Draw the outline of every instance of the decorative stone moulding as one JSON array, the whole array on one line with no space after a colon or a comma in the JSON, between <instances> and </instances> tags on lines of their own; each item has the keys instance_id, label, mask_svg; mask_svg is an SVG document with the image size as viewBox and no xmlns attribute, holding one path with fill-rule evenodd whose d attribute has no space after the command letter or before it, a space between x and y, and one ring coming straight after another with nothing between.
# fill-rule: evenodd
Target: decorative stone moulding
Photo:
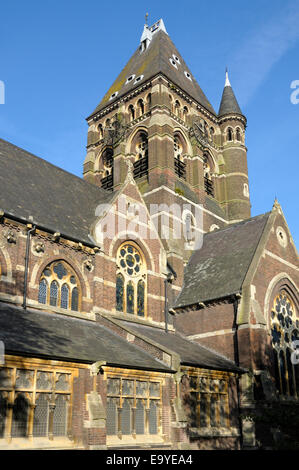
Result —
<instances>
[{"instance_id":1,"label":"decorative stone moulding","mask_svg":"<svg viewBox=\"0 0 299 470\"><path fill-rule=\"evenodd\" d=\"M83 264L84 264L84 267L90 272L92 271L94 267L93 264L91 260L87 259L88 260L85 260Z\"/></svg>"},{"instance_id":2,"label":"decorative stone moulding","mask_svg":"<svg viewBox=\"0 0 299 470\"><path fill-rule=\"evenodd\" d=\"M34 247L34 251L36 251L38 253L44 253L45 251L45 247L44 243L40 242L39 242L35 244Z\"/></svg>"},{"instance_id":3,"label":"decorative stone moulding","mask_svg":"<svg viewBox=\"0 0 299 470\"><path fill-rule=\"evenodd\" d=\"M7 234L6 238L7 238L8 243L15 244L16 244L16 237L13 231L9 231Z\"/></svg>"}]
</instances>

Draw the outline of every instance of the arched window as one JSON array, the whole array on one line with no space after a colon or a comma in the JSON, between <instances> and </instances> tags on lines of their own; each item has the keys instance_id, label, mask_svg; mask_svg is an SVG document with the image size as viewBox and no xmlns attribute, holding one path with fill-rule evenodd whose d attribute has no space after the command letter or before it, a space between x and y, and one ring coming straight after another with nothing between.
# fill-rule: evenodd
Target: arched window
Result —
<instances>
[{"instance_id":1,"label":"arched window","mask_svg":"<svg viewBox=\"0 0 299 470\"><path fill-rule=\"evenodd\" d=\"M237 127L236 132L236 139L237 141L241 141L241 132L239 127Z\"/></svg>"},{"instance_id":2,"label":"arched window","mask_svg":"<svg viewBox=\"0 0 299 470\"><path fill-rule=\"evenodd\" d=\"M296 314L294 305L287 292L283 290L275 297L271 314L271 336L274 358L276 385L281 395L298 397L299 393L299 364L297 364L292 359L294 352L299 346L299 319Z\"/></svg>"},{"instance_id":3,"label":"arched window","mask_svg":"<svg viewBox=\"0 0 299 470\"><path fill-rule=\"evenodd\" d=\"M135 243L131 242L125 242L119 249L117 255L117 260L118 270L116 278L116 310L119 311L137 315L142 317L146 316L146 267L143 255Z\"/></svg>"},{"instance_id":4,"label":"arched window","mask_svg":"<svg viewBox=\"0 0 299 470\"><path fill-rule=\"evenodd\" d=\"M212 180L212 175L211 177L212 171L211 159L210 154L206 153L203 155L204 165L203 163L204 175L204 182L205 192L209 195L213 197L214 197L214 184Z\"/></svg>"},{"instance_id":5,"label":"arched window","mask_svg":"<svg viewBox=\"0 0 299 470\"><path fill-rule=\"evenodd\" d=\"M63 261L58 261L52 263L45 268L40 278L38 299L39 303L55 307L59 307L68 310L78 311L80 298L79 292L79 283L75 274L71 267Z\"/></svg>"},{"instance_id":6,"label":"arched window","mask_svg":"<svg viewBox=\"0 0 299 470\"><path fill-rule=\"evenodd\" d=\"M188 113L188 108L185 106L184 105L183 112L183 119L185 123L186 121L186 120Z\"/></svg>"},{"instance_id":7,"label":"arched window","mask_svg":"<svg viewBox=\"0 0 299 470\"><path fill-rule=\"evenodd\" d=\"M233 139L233 132L231 128L228 128L227 131L227 141L232 141Z\"/></svg>"},{"instance_id":8,"label":"arched window","mask_svg":"<svg viewBox=\"0 0 299 470\"><path fill-rule=\"evenodd\" d=\"M142 99L138 100L137 106L138 110L138 115L140 116L144 114L144 109L145 111L144 104L144 103Z\"/></svg>"},{"instance_id":9,"label":"arched window","mask_svg":"<svg viewBox=\"0 0 299 470\"><path fill-rule=\"evenodd\" d=\"M102 139L103 139L104 134L103 132L103 128L102 124L99 124L98 128L99 134L99 138Z\"/></svg>"},{"instance_id":10,"label":"arched window","mask_svg":"<svg viewBox=\"0 0 299 470\"><path fill-rule=\"evenodd\" d=\"M212 142L214 142L215 135L215 131L213 127L210 127L210 137Z\"/></svg>"},{"instance_id":11,"label":"arched window","mask_svg":"<svg viewBox=\"0 0 299 470\"><path fill-rule=\"evenodd\" d=\"M102 160L101 165L102 166L103 176L101 180L101 185L103 189L109 190L113 190L113 162L114 164L113 155L113 149L109 147L103 151L101 159Z\"/></svg>"},{"instance_id":12,"label":"arched window","mask_svg":"<svg viewBox=\"0 0 299 470\"><path fill-rule=\"evenodd\" d=\"M146 105L147 111L149 111L151 107L151 101L152 101L151 97L151 93L150 92L147 96L146 101Z\"/></svg>"},{"instance_id":13,"label":"arched window","mask_svg":"<svg viewBox=\"0 0 299 470\"><path fill-rule=\"evenodd\" d=\"M186 179L186 165L183 158L183 145L182 140L178 134L174 136L174 165L175 173L179 178Z\"/></svg>"},{"instance_id":14,"label":"arched window","mask_svg":"<svg viewBox=\"0 0 299 470\"><path fill-rule=\"evenodd\" d=\"M135 118L135 110L133 105L130 105L128 109L129 111L130 121L133 121Z\"/></svg>"},{"instance_id":15,"label":"arched window","mask_svg":"<svg viewBox=\"0 0 299 470\"><path fill-rule=\"evenodd\" d=\"M178 100L176 100L175 103L174 107L175 109L175 113L177 117L180 117L181 112L180 108L180 104Z\"/></svg>"},{"instance_id":16,"label":"arched window","mask_svg":"<svg viewBox=\"0 0 299 470\"><path fill-rule=\"evenodd\" d=\"M148 140L146 132L140 132L136 138L135 154L134 171L134 177L135 179L143 177L148 175Z\"/></svg>"}]
</instances>

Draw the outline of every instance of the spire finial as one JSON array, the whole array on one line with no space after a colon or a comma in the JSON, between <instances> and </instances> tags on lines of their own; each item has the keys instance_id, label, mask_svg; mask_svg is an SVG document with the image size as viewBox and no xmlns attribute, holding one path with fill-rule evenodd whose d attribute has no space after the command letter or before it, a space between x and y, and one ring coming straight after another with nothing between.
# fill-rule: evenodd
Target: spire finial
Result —
<instances>
[{"instance_id":1,"label":"spire finial","mask_svg":"<svg viewBox=\"0 0 299 470\"><path fill-rule=\"evenodd\" d=\"M145 25L148 26L148 18L149 14L147 12L145 15Z\"/></svg>"},{"instance_id":2,"label":"spire finial","mask_svg":"<svg viewBox=\"0 0 299 470\"><path fill-rule=\"evenodd\" d=\"M225 80L225 87L227 86L231 86L228 76L228 69L226 65Z\"/></svg>"}]
</instances>

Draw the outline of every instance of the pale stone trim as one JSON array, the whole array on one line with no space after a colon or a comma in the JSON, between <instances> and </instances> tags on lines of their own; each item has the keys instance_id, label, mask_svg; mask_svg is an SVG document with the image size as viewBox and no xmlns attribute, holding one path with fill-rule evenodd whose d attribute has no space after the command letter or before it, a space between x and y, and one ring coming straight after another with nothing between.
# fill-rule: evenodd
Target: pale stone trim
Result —
<instances>
[{"instance_id":1,"label":"pale stone trim","mask_svg":"<svg viewBox=\"0 0 299 470\"><path fill-rule=\"evenodd\" d=\"M233 329L226 329L222 330L218 330L218 331L204 333L192 335L187 336L189 340L190 339L192 340L194 339L198 339L208 337L221 335L226 334L231 334L235 332L237 330Z\"/></svg>"},{"instance_id":2,"label":"pale stone trim","mask_svg":"<svg viewBox=\"0 0 299 470\"><path fill-rule=\"evenodd\" d=\"M299 268L291 263L285 260L271 252L265 249L263 253L263 255L267 255L277 260L291 268L297 270L295 271L299 271Z\"/></svg>"},{"instance_id":3,"label":"pale stone trim","mask_svg":"<svg viewBox=\"0 0 299 470\"><path fill-rule=\"evenodd\" d=\"M174 195L178 197L179 197L195 207L199 208L203 211L228 224L229 222L226 220L209 211L200 205L193 202L184 197L177 193L176 193L167 187L163 185L158 188L152 190L148 192L143 194L143 197L151 194L161 190L162 189L164 189Z\"/></svg>"}]
</instances>

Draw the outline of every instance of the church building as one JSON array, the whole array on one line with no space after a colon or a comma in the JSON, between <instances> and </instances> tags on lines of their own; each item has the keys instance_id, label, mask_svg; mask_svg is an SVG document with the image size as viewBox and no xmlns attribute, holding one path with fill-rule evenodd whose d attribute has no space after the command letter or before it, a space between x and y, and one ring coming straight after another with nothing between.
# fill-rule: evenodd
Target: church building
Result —
<instances>
[{"instance_id":1,"label":"church building","mask_svg":"<svg viewBox=\"0 0 299 470\"><path fill-rule=\"evenodd\" d=\"M164 23L161 19L151 26L145 24L137 49L98 105L88 117L87 149L82 179L0 138L0 449L80 449L84 450L151 449L169 450L256 449L259 445L258 430L247 414L262 404L268 406L275 402L299 404L299 368L296 351L299 346L299 278L298 255L282 210L277 200L267 213L252 217L247 163L246 130L247 121L238 104L227 73L219 110L215 111L167 33Z\"/></svg>"}]
</instances>

